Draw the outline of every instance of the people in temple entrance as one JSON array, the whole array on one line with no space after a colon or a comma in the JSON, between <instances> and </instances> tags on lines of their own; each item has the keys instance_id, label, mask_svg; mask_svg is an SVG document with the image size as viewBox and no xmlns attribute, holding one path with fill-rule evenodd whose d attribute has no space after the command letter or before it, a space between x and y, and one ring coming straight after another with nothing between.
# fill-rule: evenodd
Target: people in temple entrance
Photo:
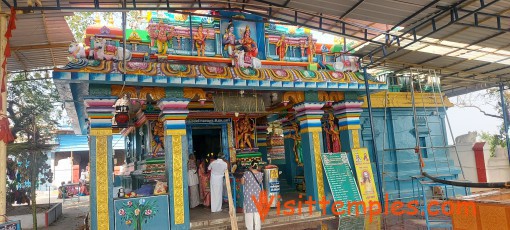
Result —
<instances>
[{"instance_id":1,"label":"people in temple entrance","mask_svg":"<svg viewBox=\"0 0 510 230\"><path fill-rule=\"evenodd\" d=\"M292 126L294 133L292 136L292 138L294 141L294 147L293 147L295 158L296 163L298 163L298 165L302 165L303 163L303 159L301 142L301 138L298 125L297 123L292 123Z\"/></svg>"},{"instance_id":2,"label":"people in temple entrance","mask_svg":"<svg viewBox=\"0 0 510 230\"><path fill-rule=\"evenodd\" d=\"M255 41L251 38L250 31L250 27L247 25L244 32L243 37L240 41L239 43L241 44L245 52L245 55L247 55L251 57L257 57L258 51L257 45Z\"/></svg>"},{"instance_id":3,"label":"people in temple entrance","mask_svg":"<svg viewBox=\"0 0 510 230\"><path fill-rule=\"evenodd\" d=\"M196 162L195 156L192 154L190 154L187 166L188 166L188 176L189 198L189 202L190 208L194 208L200 204L199 187L199 181Z\"/></svg>"},{"instance_id":4,"label":"people in temple entrance","mask_svg":"<svg viewBox=\"0 0 510 230\"><path fill-rule=\"evenodd\" d=\"M231 59L234 55L235 46L236 38L234 34L234 29L233 22L231 21L229 21L229 23L223 36L222 42L224 46L224 50L227 51L228 54Z\"/></svg>"},{"instance_id":5,"label":"people in temple entrance","mask_svg":"<svg viewBox=\"0 0 510 230\"><path fill-rule=\"evenodd\" d=\"M221 212L222 208L223 187L223 183L225 171L228 167L226 162L221 159L218 159L217 155L214 156L214 161L211 162L207 169L211 171L210 188L211 186L211 212Z\"/></svg>"},{"instance_id":6,"label":"people in temple entrance","mask_svg":"<svg viewBox=\"0 0 510 230\"><path fill-rule=\"evenodd\" d=\"M251 162L249 170L245 172L240 182L244 185L243 192L243 205L245 216L245 225L248 230L261 230L261 221L260 216L254 202L252 198L254 196L257 200L260 199L260 195L263 186L262 181L263 177L263 173L258 170L258 162L255 160Z\"/></svg>"},{"instance_id":7,"label":"people in temple entrance","mask_svg":"<svg viewBox=\"0 0 510 230\"><path fill-rule=\"evenodd\" d=\"M198 28L197 32L193 37L195 43L194 43L197 50L197 56L205 56L205 41L206 37L203 32L203 26L201 23Z\"/></svg>"},{"instance_id":8,"label":"people in temple entrance","mask_svg":"<svg viewBox=\"0 0 510 230\"><path fill-rule=\"evenodd\" d=\"M199 165L199 172L198 170L199 176L199 186L200 192L199 190L200 199L201 203L206 207L209 207L211 202L210 186L209 181L210 183L210 174L207 172L206 167L206 163L203 159Z\"/></svg>"},{"instance_id":9,"label":"people in temple entrance","mask_svg":"<svg viewBox=\"0 0 510 230\"><path fill-rule=\"evenodd\" d=\"M277 53L280 61L284 61L285 57L288 47L287 43L286 42L285 34L282 34L279 40L276 44L277 49Z\"/></svg>"}]
</instances>

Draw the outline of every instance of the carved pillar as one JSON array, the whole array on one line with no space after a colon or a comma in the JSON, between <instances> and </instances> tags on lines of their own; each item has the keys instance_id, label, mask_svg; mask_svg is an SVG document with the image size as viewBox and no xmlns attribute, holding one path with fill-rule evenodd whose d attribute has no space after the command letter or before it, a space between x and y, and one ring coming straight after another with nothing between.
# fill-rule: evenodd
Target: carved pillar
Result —
<instances>
[{"instance_id":1,"label":"carved pillar","mask_svg":"<svg viewBox=\"0 0 510 230\"><path fill-rule=\"evenodd\" d=\"M166 171L168 180L168 184L170 211L170 219L171 229L189 229L190 224L189 213L188 186L187 166L188 154L186 130L186 125L185 121L189 112L187 108L190 99L176 98L166 98L159 101L158 106L161 110L160 118L164 123L164 128L165 136L164 141L165 153Z\"/></svg>"},{"instance_id":2,"label":"carved pillar","mask_svg":"<svg viewBox=\"0 0 510 230\"><path fill-rule=\"evenodd\" d=\"M267 142L267 135L268 137L267 130L268 126L266 125L257 125L259 126L256 126L257 135L256 133L258 151L262 153L262 160L266 162L268 162Z\"/></svg>"},{"instance_id":3,"label":"carved pillar","mask_svg":"<svg viewBox=\"0 0 510 230\"><path fill-rule=\"evenodd\" d=\"M89 118L90 126L90 179L90 202L91 224L91 229L114 229L113 185L113 160L112 137L112 119L114 110L114 106L117 97L106 96L108 97L92 97L84 98L87 113Z\"/></svg>"},{"instance_id":4,"label":"carved pillar","mask_svg":"<svg viewBox=\"0 0 510 230\"><path fill-rule=\"evenodd\" d=\"M285 173L288 184L292 186L295 186L294 181L295 176L297 175L298 169L298 165L295 159L294 150L294 139L292 138L295 134L290 121L286 118L282 120L282 127L284 136L285 158L285 163L286 161L285 167L286 173Z\"/></svg>"},{"instance_id":5,"label":"carved pillar","mask_svg":"<svg viewBox=\"0 0 510 230\"><path fill-rule=\"evenodd\" d=\"M321 155L323 151L322 138L322 132L321 119L324 113L322 109L325 103L323 102L304 102L294 105L293 107L296 112L296 120L299 122L302 141L302 145L303 151L302 151L306 184L306 190L307 196L311 196L316 201L322 200L325 195L325 183L328 183L324 178L322 167Z\"/></svg>"},{"instance_id":6,"label":"carved pillar","mask_svg":"<svg viewBox=\"0 0 510 230\"><path fill-rule=\"evenodd\" d=\"M354 100L345 100L343 101L334 103L332 106L334 110L335 115L338 120L338 127L339 125L342 152L351 152L352 148L360 148L360 116L363 110L361 107L364 101Z\"/></svg>"}]
</instances>

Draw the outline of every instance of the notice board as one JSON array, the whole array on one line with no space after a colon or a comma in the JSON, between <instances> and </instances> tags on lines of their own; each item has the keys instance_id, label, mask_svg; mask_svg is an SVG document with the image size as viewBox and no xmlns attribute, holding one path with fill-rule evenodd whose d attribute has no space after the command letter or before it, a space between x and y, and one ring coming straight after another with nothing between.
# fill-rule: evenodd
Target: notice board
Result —
<instances>
[{"instance_id":1,"label":"notice board","mask_svg":"<svg viewBox=\"0 0 510 230\"><path fill-rule=\"evenodd\" d=\"M348 212L349 203L357 202L361 202L361 199L356 182L349 164L347 153L343 152L339 153L322 153L322 161L324 169L332 195L335 202L343 202L343 205L337 207L337 212L344 211L343 215L349 215L347 214L355 215L356 213L354 204L350 207L352 211ZM357 205L359 214L363 213L363 208Z\"/></svg>"}]
</instances>

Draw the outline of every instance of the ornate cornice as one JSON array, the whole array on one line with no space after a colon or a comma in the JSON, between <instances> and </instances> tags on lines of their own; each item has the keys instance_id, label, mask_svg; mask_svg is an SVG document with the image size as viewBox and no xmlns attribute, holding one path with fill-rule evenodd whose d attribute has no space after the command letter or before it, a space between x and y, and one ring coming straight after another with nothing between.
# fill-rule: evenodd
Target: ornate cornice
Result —
<instances>
[{"instance_id":1,"label":"ornate cornice","mask_svg":"<svg viewBox=\"0 0 510 230\"><path fill-rule=\"evenodd\" d=\"M378 93L371 94L371 100L373 108L412 108L412 97L410 92L380 92ZM415 97L415 105L417 108L424 107L443 107L441 96L443 97L445 107L453 107L453 105L446 96L442 95L438 93L419 93L414 93ZM364 104L363 102L362 108L368 108L366 97L363 97ZM386 95L387 99L385 100Z\"/></svg>"}]
</instances>

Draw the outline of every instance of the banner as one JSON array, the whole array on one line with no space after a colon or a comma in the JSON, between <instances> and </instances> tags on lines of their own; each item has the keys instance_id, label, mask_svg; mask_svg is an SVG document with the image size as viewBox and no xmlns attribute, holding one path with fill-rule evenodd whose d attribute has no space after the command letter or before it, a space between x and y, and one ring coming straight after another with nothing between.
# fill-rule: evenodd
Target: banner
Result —
<instances>
[{"instance_id":1,"label":"banner","mask_svg":"<svg viewBox=\"0 0 510 230\"><path fill-rule=\"evenodd\" d=\"M369 207L369 201L374 201L378 202L378 194L376 188L369 155L367 148L360 148L356 149L352 149L353 158L358 181L358 185L360 190L361 196L367 208Z\"/></svg>"}]
</instances>

